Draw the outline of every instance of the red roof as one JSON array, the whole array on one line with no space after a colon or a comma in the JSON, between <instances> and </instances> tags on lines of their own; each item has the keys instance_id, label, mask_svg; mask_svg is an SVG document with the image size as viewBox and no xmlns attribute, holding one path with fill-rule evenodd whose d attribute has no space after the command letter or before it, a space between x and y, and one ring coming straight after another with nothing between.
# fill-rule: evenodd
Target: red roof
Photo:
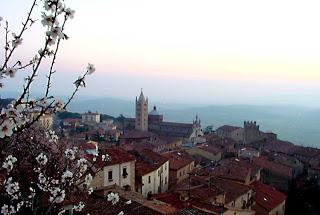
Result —
<instances>
[{"instance_id":1,"label":"red roof","mask_svg":"<svg viewBox=\"0 0 320 215\"><path fill-rule=\"evenodd\" d=\"M255 192L256 192L253 198L256 203L267 210L270 211L277 207L278 206L286 200L286 195L276 190L275 188L268 185L266 185L258 181L254 182L251 185Z\"/></svg>"},{"instance_id":2,"label":"red roof","mask_svg":"<svg viewBox=\"0 0 320 215\"><path fill-rule=\"evenodd\" d=\"M200 148L206 151L216 155L217 154L222 151L221 150L221 149L216 146L212 144L206 144L200 147Z\"/></svg>"},{"instance_id":3,"label":"red roof","mask_svg":"<svg viewBox=\"0 0 320 215\"><path fill-rule=\"evenodd\" d=\"M264 149L273 152L278 152L286 154L293 154L295 150L296 146L293 143L285 141L277 140L273 140L275 141L268 142L264 145Z\"/></svg>"},{"instance_id":4,"label":"red roof","mask_svg":"<svg viewBox=\"0 0 320 215\"><path fill-rule=\"evenodd\" d=\"M98 168L102 168L102 167L111 165L124 163L128 162L135 161L135 157L130 154L124 150L119 148L109 148L105 151L107 152L101 153L100 151L99 155L96 160L95 167ZM102 161L102 155L104 154L108 154L111 158L111 160L109 161ZM86 157L90 159L88 160L92 160L93 156L89 155Z\"/></svg>"},{"instance_id":5,"label":"red roof","mask_svg":"<svg viewBox=\"0 0 320 215\"><path fill-rule=\"evenodd\" d=\"M131 154L134 155L137 161L136 164L136 175L138 176L142 176L153 171L157 169L161 166L166 162L168 161L168 159L153 151L149 149L144 149L140 151L130 151Z\"/></svg>"},{"instance_id":6,"label":"red roof","mask_svg":"<svg viewBox=\"0 0 320 215\"><path fill-rule=\"evenodd\" d=\"M169 159L169 169L176 170L180 169L188 165L193 162L193 160L189 155L184 152L178 152L177 151L168 153L161 154L165 157Z\"/></svg>"},{"instance_id":7,"label":"red roof","mask_svg":"<svg viewBox=\"0 0 320 215\"><path fill-rule=\"evenodd\" d=\"M287 178L292 178L293 174L293 169L287 166L270 161L265 157L262 156L258 158L257 157L253 158L253 163L257 166L261 168L266 169L270 171L279 175L289 177Z\"/></svg>"},{"instance_id":8,"label":"red roof","mask_svg":"<svg viewBox=\"0 0 320 215\"><path fill-rule=\"evenodd\" d=\"M241 127L226 125L224 125L220 127L216 130L223 130L225 132L232 132L236 130L241 128Z\"/></svg>"},{"instance_id":9,"label":"red roof","mask_svg":"<svg viewBox=\"0 0 320 215\"><path fill-rule=\"evenodd\" d=\"M86 141L88 142L80 143L79 145L79 149L84 150L93 150L97 149L97 144L99 143L92 141Z\"/></svg>"}]
</instances>

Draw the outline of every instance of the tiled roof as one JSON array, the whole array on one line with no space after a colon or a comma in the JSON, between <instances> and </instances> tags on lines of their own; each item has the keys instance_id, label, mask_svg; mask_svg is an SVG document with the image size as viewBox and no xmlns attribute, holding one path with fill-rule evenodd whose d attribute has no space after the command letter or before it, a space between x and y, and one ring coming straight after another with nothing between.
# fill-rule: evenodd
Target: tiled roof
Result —
<instances>
[{"instance_id":1,"label":"tiled roof","mask_svg":"<svg viewBox=\"0 0 320 215\"><path fill-rule=\"evenodd\" d=\"M294 152L295 154L303 156L309 158L315 157L315 156L320 154L320 150L315 148L310 147L296 146Z\"/></svg>"},{"instance_id":2,"label":"tiled roof","mask_svg":"<svg viewBox=\"0 0 320 215\"><path fill-rule=\"evenodd\" d=\"M292 178L293 174L293 169L287 166L270 161L265 157L262 156L258 158L257 157L253 158L253 163L257 166L270 171L271 172L275 173L281 176L284 176L288 178Z\"/></svg>"},{"instance_id":3,"label":"tiled roof","mask_svg":"<svg viewBox=\"0 0 320 215\"><path fill-rule=\"evenodd\" d=\"M155 135L151 132L147 131L133 130L127 130L119 137L122 139L138 139L149 138Z\"/></svg>"},{"instance_id":4,"label":"tiled roof","mask_svg":"<svg viewBox=\"0 0 320 215\"><path fill-rule=\"evenodd\" d=\"M269 150L267 151L289 154L293 154L295 150L295 145L293 143L285 141L279 140L273 140L273 141L265 143L264 146L264 150Z\"/></svg>"},{"instance_id":5,"label":"tiled roof","mask_svg":"<svg viewBox=\"0 0 320 215\"><path fill-rule=\"evenodd\" d=\"M223 130L225 132L231 132L241 128L241 127L234 126L228 125L224 125L220 127L215 130Z\"/></svg>"},{"instance_id":6,"label":"tiled roof","mask_svg":"<svg viewBox=\"0 0 320 215\"><path fill-rule=\"evenodd\" d=\"M153 151L149 149L144 149L140 151L130 151L130 152L136 159L137 160L136 165L136 175L138 176L142 176L155 170L162 166L164 163L168 161L168 159Z\"/></svg>"},{"instance_id":7,"label":"tiled roof","mask_svg":"<svg viewBox=\"0 0 320 215\"><path fill-rule=\"evenodd\" d=\"M135 169L136 172L135 173L136 176L139 177L143 176L157 169L157 167L153 165L149 164L145 162L138 162L140 161L136 162Z\"/></svg>"},{"instance_id":8,"label":"tiled roof","mask_svg":"<svg viewBox=\"0 0 320 215\"><path fill-rule=\"evenodd\" d=\"M92 141L88 141L86 142L81 143L77 146L79 146L79 149L84 150L85 150L97 149L97 144L99 143Z\"/></svg>"},{"instance_id":9,"label":"tiled roof","mask_svg":"<svg viewBox=\"0 0 320 215\"><path fill-rule=\"evenodd\" d=\"M320 155L316 156L310 159L309 163L310 167L311 168L315 170L320 170L320 156L318 156Z\"/></svg>"},{"instance_id":10,"label":"tiled roof","mask_svg":"<svg viewBox=\"0 0 320 215\"><path fill-rule=\"evenodd\" d=\"M184 203L182 202L180 198L180 194L178 193L159 193L161 194L157 194L153 195L153 198L169 204L178 209L180 209L184 207Z\"/></svg>"},{"instance_id":11,"label":"tiled roof","mask_svg":"<svg viewBox=\"0 0 320 215\"><path fill-rule=\"evenodd\" d=\"M221 148L218 147L213 144L205 144L200 147L200 148L206 151L216 155L217 154L220 152L221 152Z\"/></svg>"},{"instance_id":12,"label":"tiled roof","mask_svg":"<svg viewBox=\"0 0 320 215\"><path fill-rule=\"evenodd\" d=\"M229 180L226 180L212 177L211 180L212 185L221 190L225 192L225 203L227 204L235 200L242 195L246 194L247 192L251 190L252 189L248 186L240 184L236 182L233 182Z\"/></svg>"},{"instance_id":13,"label":"tiled roof","mask_svg":"<svg viewBox=\"0 0 320 215\"><path fill-rule=\"evenodd\" d=\"M98 157L97 158L95 164L95 168L103 168L101 167L112 165L124 163L128 162L135 161L135 157L130 154L124 150L120 148L108 148L106 152L100 152ZM104 154L108 154L111 158L111 160L109 161L102 161L102 155ZM92 161L93 156L89 155L87 155L88 160L91 161Z\"/></svg>"},{"instance_id":14,"label":"tiled roof","mask_svg":"<svg viewBox=\"0 0 320 215\"><path fill-rule=\"evenodd\" d=\"M273 210L275 208L286 200L286 196L282 193L278 191L274 188L270 186L264 184L260 182L256 181L251 184L252 187L255 192L255 194L253 198L255 202L261 206L262 207L269 211Z\"/></svg>"},{"instance_id":15,"label":"tiled roof","mask_svg":"<svg viewBox=\"0 0 320 215\"><path fill-rule=\"evenodd\" d=\"M228 210L222 206L219 206L207 203L200 201L191 201L192 208L197 210L195 214L223 214L223 213Z\"/></svg>"},{"instance_id":16,"label":"tiled roof","mask_svg":"<svg viewBox=\"0 0 320 215\"><path fill-rule=\"evenodd\" d=\"M161 154L165 157L169 159L169 168L173 170L177 170L188 165L193 162L193 159L187 153L178 151L173 151L175 152L172 152Z\"/></svg>"},{"instance_id":17,"label":"tiled roof","mask_svg":"<svg viewBox=\"0 0 320 215\"><path fill-rule=\"evenodd\" d=\"M127 204L125 203L129 200L120 196L120 199L118 203L114 205L111 202L107 201L107 198L99 195L92 194L89 198L84 198L81 196L77 196L73 198L77 201L73 201L78 204L79 201L83 201L85 205L84 209L80 212L75 213L81 215L91 214L98 215L102 214L111 215L117 214L121 211L123 211L125 215L126 214L132 214L130 213L136 214L157 215L162 214L150 208L146 207L135 201L131 200L131 204Z\"/></svg>"}]
</instances>

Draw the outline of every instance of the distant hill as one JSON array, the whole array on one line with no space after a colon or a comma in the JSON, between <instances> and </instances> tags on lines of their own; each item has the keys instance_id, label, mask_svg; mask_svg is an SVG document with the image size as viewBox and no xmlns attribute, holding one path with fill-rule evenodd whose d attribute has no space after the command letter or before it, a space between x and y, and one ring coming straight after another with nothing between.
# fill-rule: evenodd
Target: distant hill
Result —
<instances>
[{"instance_id":1,"label":"distant hill","mask_svg":"<svg viewBox=\"0 0 320 215\"><path fill-rule=\"evenodd\" d=\"M277 106L265 105L267 106L255 105L215 105L199 107L192 107L183 105L161 104L157 107L159 112L164 114L164 119L167 121L192 122L196 114L201 118L203 126L212 125L216 128L225 124L230 124L239 126L243 126L243 121L248 120L257 121L263 131L272 131L279 134L279 138L294 142L295 144L312 146L316 147L320 147L320 131L319 127L320 123L320 110L317 110L303 107L293 106L287 106L281 105ZM89 110L104 113L116 117L122 114L126 116L134 116L134 102L130 101L112 98L105 98L101 99L95 99L78 101L76 100L69 106L69 111L84 112ZM152 109L151 105L149 105L149 109Z\"/></svg>"}]
</instances>

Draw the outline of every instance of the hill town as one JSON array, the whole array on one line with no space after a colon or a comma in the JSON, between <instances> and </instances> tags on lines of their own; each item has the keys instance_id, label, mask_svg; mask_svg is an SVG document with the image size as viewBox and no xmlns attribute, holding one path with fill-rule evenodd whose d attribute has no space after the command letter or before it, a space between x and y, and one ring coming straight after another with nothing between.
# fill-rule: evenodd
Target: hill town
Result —
<instances>
[{"instance_id":1,"label":"hill town","mask_svg":"<svg viewBox=\"0 0 320 215\"><path fill-rule=\"evenodd\" d=\"M92 186L94 194L91 198L84 199L80 196L74 196L68 201L64 202L64 209L73 214L73 199L84 201L86 205L82 213L99 214L116 214L116 208L103 197L110 192L117 193L120 199L120 207L130 200L130 210L136 214L208 214L241 215L266 214L279 215L308 210L315 213L320 210L314 206L312 196L317 194L317 190L320 183L320 150L315 148L298 146L290 142L278 139L276 133L260 131L258 122L252 121L244 121L243 128L231 125L222 125L215 130L210 126L202 128L200 118L195 114L194 119L190 119L190 123L168 122L156 106L150 107L147 98L142 91L135 101L135 118L128 118L124 116L114 117L92 111L81 113L62 112L55 114L42 114L37 126L47 129L53 129L67 144L80 150L87 160L94 163L90 170L93 176ZM108 155L110 162L93 162L94 155L99 152L103 155ZM35 111L31 116L37 116ZM6 100L2 100L2 106Z\"/></svg>"}]
</instances>

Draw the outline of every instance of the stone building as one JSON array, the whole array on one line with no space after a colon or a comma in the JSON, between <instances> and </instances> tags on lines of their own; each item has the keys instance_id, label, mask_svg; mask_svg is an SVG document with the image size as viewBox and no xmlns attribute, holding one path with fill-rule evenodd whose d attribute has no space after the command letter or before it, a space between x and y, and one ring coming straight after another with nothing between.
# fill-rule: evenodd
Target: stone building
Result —
<instances>
[{"instance_id":1,"label":"stone building","mask_svg":"<svg viewBox=\"0 0 320 215\"><path fill-rule=\"evenodd\" d=\"M82 113L82 118L81 122L85 124L95 124L100 122L100 114L97 112L94 113L90 111L87 112L83 114Z\"/></svg>"},{"instance_id":2,"label":"stone building","mask_svg":"<svg viewBox=\"0 0 320 215\"><path fill-rule=\"evenodd\" d=\"M98 156L95 163L91 170L94 174L93 180L90 186L94 189L100 189L109 186L113 185L117 185L121 187L128 187L132 190L135 190L135 164L136 160L134 156L131 155L127 152L121 149L117 148L108 148L107 152L111 159L109 160L103 161L102 157L102 153ZM86 155L88 161L92 161L92 156Z\"/></svg>"},{"instance_id":3,"label":"stone building","mask_svg":"<svg viewBox=\"0 0 320 215\"><path fill-rule=\"evenodd\" d=\"M154 106L153 110L148 114L148 98L145 97L142 91L139 97L140 98L136 98L136 111L136 118L125 118L123 121L123 129L125 134L129 130L147 131L151 132L160 136L165 136L177 138L181 139L183 143L188 143L194 145L198 143L204 142L206 141L202 138L203 134L201 127L201 120L196 115L196 119L191 123L186 123L168 122L163 120L163 115L158 112L156 107Z\"/></svg>"},{"instance_id":4,"label":"stone building","mask_svg":"<svg viewBox=\"0 0 320 215\"><path fill-rule=\"evenodd\" d=\"M167 191L169 184L169 160L159 154L148 149L144 149L140 151L132 151L131 153L135 156L137 161L136 164L135 176L136 180L135 182L136 187L136 191L140 193L147 198L151 194L155 194Z\"/></svg>"},{"instance_id":5,"label":"stone building","mask_svg":"<svg viewBox=\"0 0 320 215\"><path fill-rule=\"evenodd\" d=\"M135 128L136 130L147 131L148 129L148 98L145 98L143 92L141 91L139 98L136 97L135 106L135 112L136 110L135 117L136 115L135 122Z\"/></svg>"}]
</instances>

